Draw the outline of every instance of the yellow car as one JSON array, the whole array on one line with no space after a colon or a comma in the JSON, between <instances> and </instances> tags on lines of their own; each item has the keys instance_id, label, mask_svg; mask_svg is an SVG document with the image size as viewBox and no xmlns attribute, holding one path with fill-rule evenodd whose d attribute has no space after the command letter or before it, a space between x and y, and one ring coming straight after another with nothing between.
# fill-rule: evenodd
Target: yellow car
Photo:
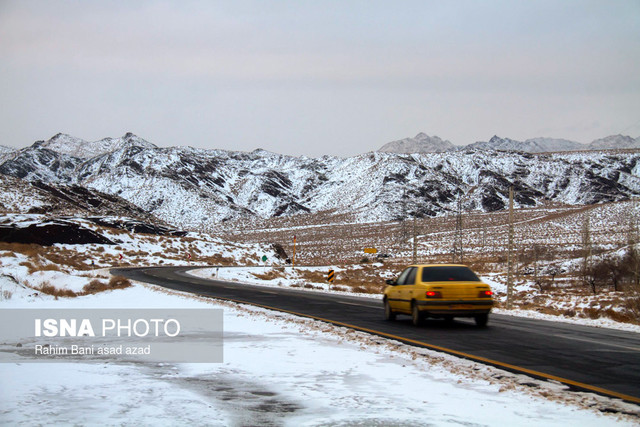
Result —
<instances>
[{"instance_id":1,"label":"yellow car","mask_svg":"<svg viewBox=\"0 0 640 427\"><path fill-rule=\"evenodd\" d=\"M414 325L420 325L425 317L443 318L448 322L453 321L454 317L473 317L478 326L486 326L489 314L493 305L493 293L488 285L482 282L480 278L470 269L466 265L442 264L431 264L427 265L413 265L406 268L396 280L387 280L388 285L384 292L383 300L386 320L395 320L396 314L410 314Z\"/></svg>"}]
</instances>

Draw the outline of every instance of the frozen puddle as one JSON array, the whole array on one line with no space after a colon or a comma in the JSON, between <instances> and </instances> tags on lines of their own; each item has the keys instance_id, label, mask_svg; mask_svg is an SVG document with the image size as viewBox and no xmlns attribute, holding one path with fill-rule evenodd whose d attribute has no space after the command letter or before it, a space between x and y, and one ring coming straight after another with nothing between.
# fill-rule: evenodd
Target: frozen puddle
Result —
<instances>
[{"instance_id":1,"label":"frozen puddle","mask_svg":"<svg viewBox=\"0 0 640 427\"><path fill-rule=\"evenodd\" d=\"M299 403L264 388L264 384L253 382L239 373L220 371L212 378L204 378L200 376L179 378L175 383L186 389L191 390L208 399L227 415L232 425L281 425L283 420L293 415L297 411L303 409Z\"/></svg>"}]
</instances>

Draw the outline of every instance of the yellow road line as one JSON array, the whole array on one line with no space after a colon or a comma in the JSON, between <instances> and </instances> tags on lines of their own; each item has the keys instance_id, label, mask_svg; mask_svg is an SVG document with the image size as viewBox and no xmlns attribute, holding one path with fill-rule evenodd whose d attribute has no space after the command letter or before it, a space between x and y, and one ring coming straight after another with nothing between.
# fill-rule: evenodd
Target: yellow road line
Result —
<instances>
[{"instance_id":1,"label":"yellow road line","mask_svg":"<svg viewBox=\"0 0 640 427\"><path fill-rule=\"evenodd\" d=\"M246 301L200 294L200 296L217 299L225 300L241 304L246 304L272 310L321 321L389 338L439 351L495 366L503 367L509 370L523 373L573 386L607 396L619 398L626 401L640 404L640 398L591 385L522 367L467 353L428 343L383 332L342 322L311 315Z\"/></svg>"}]
</instances>

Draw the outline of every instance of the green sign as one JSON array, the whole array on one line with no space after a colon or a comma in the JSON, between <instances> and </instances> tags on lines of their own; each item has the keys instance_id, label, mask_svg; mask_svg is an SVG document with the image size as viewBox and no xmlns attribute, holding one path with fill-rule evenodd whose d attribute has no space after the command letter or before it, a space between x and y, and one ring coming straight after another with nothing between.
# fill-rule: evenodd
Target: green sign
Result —
<instances>
[{"instance_id":1,"label":"green sign","mask_svg":"<svg viewBox=\"0 0 640 427\"><path fill-rule=\"evenodd\" d=\"M262 259L263 262L266 262L267 260L267 256L265 255L263 255L261 259Z\"/></svg>"}]
</instances>

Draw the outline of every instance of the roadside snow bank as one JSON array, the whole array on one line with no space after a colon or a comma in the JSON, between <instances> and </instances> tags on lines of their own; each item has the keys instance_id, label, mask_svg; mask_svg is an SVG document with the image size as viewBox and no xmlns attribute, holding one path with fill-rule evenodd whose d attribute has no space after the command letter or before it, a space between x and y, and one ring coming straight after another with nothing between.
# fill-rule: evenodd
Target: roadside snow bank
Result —
<instances>
[{"instance_id":1,"label":"roadside snow bank","mask_svg":"<svg viewBox=\"0 0 640 427\"><path fill-rule=\"evenodd\" d=\"M17 288L11 299L0 302L0 307L22 308L202 308L224 308L225 348L224 364L143 364L131 363L71 364L9 363L1 365L0 420L3 424L143 424L178 425L195 424L218 425L408 425L428 423L435 425L580 425L585 426L632 425L637 422L640 411L637 406L585 393L567 393L564 386L535 380L482 365L319 322L252 307L221 302L141 284L130 288L75 298L32 297L30 290ZM605 410L633 413L637 415L604 414Z\"/></svg>"}]
</instances>

